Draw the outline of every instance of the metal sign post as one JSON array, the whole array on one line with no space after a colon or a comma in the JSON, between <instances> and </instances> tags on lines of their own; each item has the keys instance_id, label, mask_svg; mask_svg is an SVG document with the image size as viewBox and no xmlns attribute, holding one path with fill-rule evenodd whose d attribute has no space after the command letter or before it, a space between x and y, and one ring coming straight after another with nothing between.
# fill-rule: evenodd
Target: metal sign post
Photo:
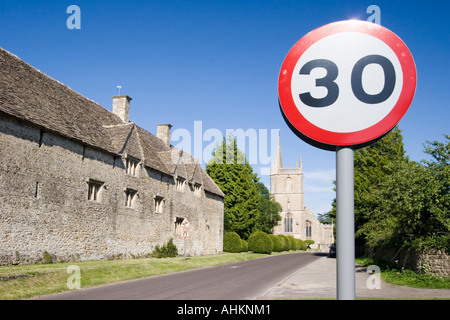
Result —
<instances>
[{"instance_id":1,"label":"metal sign post","mask_svg":"<svg viewBox=\"0 0 450 320\"><path fill-rule=\"evenodd\" d=\"M186 237L184 237L184 262L186 259Z\"/></svg>"},{"instance_id":2,"label":"metal sign post","mask_svg":"<svg viewBox=\"0 0 450 320\"><path fill-rule=\"evenodd\" d=\"M180 228L181 226L181 232L180 237L183 238L184 238L184 262L186 259L186 238L189 237L190 237L190 235L188 231L188 227L189 229L191 226L188 220L185 218L182 222Z\"/></svg>"},{"instance_id":3,"label":"metal sign post","mask_svg":"<svg viewBox=\"0 0 450 320\"><path fill-rule=\"evenodd\" d=\"M337 274L337 300L355 300L355 266L354 215L354 152L352 148L346 147L336 149L336 216L337 238L336 244Z\"/></svg>"},{"instance_id":4,"label":"metal sign post","mask_svg":"<svg viewBox=\"0 0 450 320\"><path fill-rule=\"evenodd\" d=\"M325 150L336 151L337 257L337 299L355 300L355 279L354 166L353 157L355 149L367 146L384 136L397 124L409 108L414 96L417 78L415 65L412 55L401 39L389 30L379 25L363 21L342 21L326 25L312 31L299 40L288 53L281 67L278 82L278 93L280 109L287 124L297 136L312 145Z\"/></svg>"}]
</instances>

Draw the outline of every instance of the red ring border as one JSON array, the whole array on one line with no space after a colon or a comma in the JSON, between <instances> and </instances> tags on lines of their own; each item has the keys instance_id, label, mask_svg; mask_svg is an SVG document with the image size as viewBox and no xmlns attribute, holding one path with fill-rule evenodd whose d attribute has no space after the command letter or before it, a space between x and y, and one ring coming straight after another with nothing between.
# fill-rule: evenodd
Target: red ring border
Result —
<instances>
[{"instance_id":1,"label":"red ring border","mask_svg":"<svg viewBox=\"0 0 450 320\"><path fill-rule=\"evenodd\" d=\"M408 48L400 38L387 28L366 21L348 20L328 24L312 31L299 40L288 53L283 63L279 74L278 85L278 93L280 105L286 120L297 130L311 140L328 145L337 146L355 146L365 144L382 136L391 130L401 119L407 111L413 99L416 90L417 76L414 60ZM347 133L329 131L321 128L308 121L298 110L292 97L291 86L292 75L296 64L302 55L316 42L328 36L343 32L361 32L376 37L388 45L394 52L399 60L403 74L403 86L399 98L391 112L377 123L365 129Z\"/></svg>"}]
</instances>

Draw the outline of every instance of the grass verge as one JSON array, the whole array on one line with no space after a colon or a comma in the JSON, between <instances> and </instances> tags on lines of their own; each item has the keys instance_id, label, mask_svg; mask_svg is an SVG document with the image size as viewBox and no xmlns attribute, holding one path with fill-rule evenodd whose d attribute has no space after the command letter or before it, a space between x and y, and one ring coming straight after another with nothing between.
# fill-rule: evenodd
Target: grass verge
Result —
<instances>
[{"instance_id":1,"label":"grass verge","mask_svg":"<svg viewBox=\"0 0 450 320\"><path fill-rule=\"evenodd\" d=\"M442 277L426 274L421 274L417 273L412 270L404 269L398 269L381 262L372 260L373 259L365 257L356 259L356 263L357 263L363 266L376 265L380 267L381 273L381 279L388 283L416 288L445 289L450 289L450 277Z\"/></svg>"},{"instance_id":2,"label":"grass verge","mask_svg":"<svg viewBox=\"0 0 450 320\"><path fill-rule=\"evenodd\" d=\"M86 261L63 263L31 265L0 267L0 289L0 300L16 300L68 291L67 280L72 274L66 272L68 266L75 265L79 267L81 272L81 288L85 288L105 284L186 270L219 265L260 258L268 255L249 253L226 253L208 256L188 257L185 261L183 257L158 259L154 258L105 261Z\"/></svg>"}]
</instances>

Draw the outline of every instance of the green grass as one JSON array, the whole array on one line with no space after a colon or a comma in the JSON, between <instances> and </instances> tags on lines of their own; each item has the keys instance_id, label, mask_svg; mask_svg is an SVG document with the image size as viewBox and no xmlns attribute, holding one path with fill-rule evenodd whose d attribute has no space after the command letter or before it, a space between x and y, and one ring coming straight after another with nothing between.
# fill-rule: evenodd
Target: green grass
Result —
<instances>
[{"instance_id":1,"label":"green grass","mask_svg":"<svg viewBox=\"0 0 450 320\"><path fill-rule=\"evenodd\" d=\"M220 265L240 261L250 260L263 257L268 255L251 253L225 253L216 255L192 257L188 257L185 262L183 257L158 259L154 258L105 261L87 261L64 263L47 264L16 266L0 267L0 277L19 275L34 275L31 277L19 277L21 278L0 281L0 300L14 300L31 298L38 296L68 291L67 284L67 280L72 274L66 272L68 266L75 265L79 267L81 272L81 288L85 288L99 285L163 274L197 268Z\"/></svg>"},{"instance_id":2,"label":"green grass","mask_svg":"<svg viewBox=\"0 0 450 320\"><path fill-rule=\"evenodd\" d=\"M397 269L380 262L371 260L370 258L360 258L355 261L362 266L377 265L381 268L381 279L386 282L392 284L418 288L446 289L450 289L450 277L443 277L435 276L427 274L420 274L408 269Z\"/></svg>"}]
</instances>

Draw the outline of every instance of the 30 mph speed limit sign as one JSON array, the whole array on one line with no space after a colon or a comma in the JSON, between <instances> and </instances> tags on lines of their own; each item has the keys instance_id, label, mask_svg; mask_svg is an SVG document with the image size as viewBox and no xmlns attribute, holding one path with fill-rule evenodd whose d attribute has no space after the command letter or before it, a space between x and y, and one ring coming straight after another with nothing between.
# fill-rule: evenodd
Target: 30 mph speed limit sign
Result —
<instances>
[{"instance_id":1,"label":"30 mph speed limit sign","mask_svg":"<svg viewBox=\"0 0 450 320\"><path fill-rule=\"evenodd\" d=\"M298 41L288 53L281 67L278 82L279 103L284 117L291 129L306 141L324 149L334 150L338 146L351 146L356 147L366 145L387 133L399 122L411 104L416 89L416 69L412 55L401 39L389 30L379 25L363 21L350 20L328 24L311 32Z\"/></svg>"}]
</instances>

